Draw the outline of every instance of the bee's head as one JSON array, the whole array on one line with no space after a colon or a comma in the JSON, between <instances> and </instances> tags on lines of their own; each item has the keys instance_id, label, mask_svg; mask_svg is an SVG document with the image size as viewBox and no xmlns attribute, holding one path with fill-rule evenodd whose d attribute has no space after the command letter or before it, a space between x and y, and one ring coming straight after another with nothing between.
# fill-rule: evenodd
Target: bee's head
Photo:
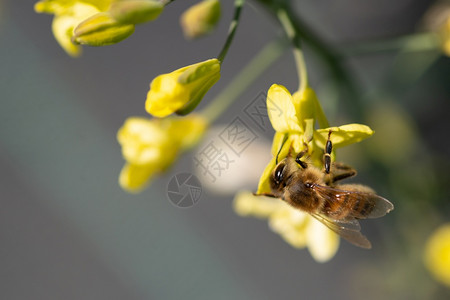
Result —
<instances>
[{"instance_id":1,"label":"bee's head","mask_svg":"<svg viewBox=\"0 0 450 300\"><path fill-rule=\"evenodd\" d=\"M296 170L297 171L299 168L295 161L292 157L288 156L278 163L274 169L270 178L270 186L273 194L278 196L282 194L284 189L288 183L289 180Z\"/></svg>"}]
</instances>

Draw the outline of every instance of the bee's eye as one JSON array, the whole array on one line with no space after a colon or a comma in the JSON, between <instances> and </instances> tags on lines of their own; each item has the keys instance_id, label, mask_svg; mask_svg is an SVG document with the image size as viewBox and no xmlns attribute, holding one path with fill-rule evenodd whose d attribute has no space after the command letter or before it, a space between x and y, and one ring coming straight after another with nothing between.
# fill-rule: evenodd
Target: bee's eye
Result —
<instances>
[{"instance_id":1,"label":"bee's eye","mask_svg":"<svg viewBox=\"0 0 450 300\"><path fill-rule=\"evenodd\" d=\"M273 177L274 175L274 180L278 183L280 183L282 181L283 177L283 173L285 166L285 165L283 162L276 167Z\"/></svg>"}]
</instances>

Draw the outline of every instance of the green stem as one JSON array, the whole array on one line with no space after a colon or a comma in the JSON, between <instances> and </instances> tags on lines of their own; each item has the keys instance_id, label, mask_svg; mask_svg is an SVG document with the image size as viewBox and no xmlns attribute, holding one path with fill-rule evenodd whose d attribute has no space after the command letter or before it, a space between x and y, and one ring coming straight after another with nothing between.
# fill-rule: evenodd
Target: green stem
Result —
<instances>
[{"instance_id":1,"label":"green stem","mask_svg":"<svg viewBox=\"0 0 450 300\"><path fill-rule=\"evenodd\" d=\"M296 63L299 79L299 91L304 92L308 86L308 78L306 65L302 49L301 48L301 42L300 38L297 34L293 25L289 17L284 9L279 9L277 13L278 18L293 46L293 53Z\"/></svg>"},{"instance_id":2,"label":"green stem","mask_svg":"<svg viewBox=\"0 0 450 300\"><path fill-rule=\"evenodd\" d=\"M237 28L239 23L239 20L242 8L245 2L245 0L235 0L234 4L235 8L233 19L231 23L230 24L227 38L225 43L220 53L217 58L221 63L222 63L225 57L232 42Z\"/></svg>"},{"instance_id":3,"label":"green stem","mask_svg":"<svg viewBox=\"0 0 450 300\"><path fill-rule=\"evenodd\" d=\"M227 109L246 89L250 85L273 63L279 58L284 51L285 47L285 44L279 41L274 41L265 46L233 79L228 85L201 113L211 123Z\"/></svg>"},{"instance_id":4,"label":"green stem","mask_svg":"<svg viewBox=\"0 0 450 300\"><path fill-rule=\"evenodd\" d=\"M432 32L426 32L403 36L391 39L355 44L348 47L343 47L342 50L344 57L372 54L381 52L402 50L404 52L419 52L423 51L434 50L439 47L439 39L436 33Z\"/></svg>"}]
</instances>

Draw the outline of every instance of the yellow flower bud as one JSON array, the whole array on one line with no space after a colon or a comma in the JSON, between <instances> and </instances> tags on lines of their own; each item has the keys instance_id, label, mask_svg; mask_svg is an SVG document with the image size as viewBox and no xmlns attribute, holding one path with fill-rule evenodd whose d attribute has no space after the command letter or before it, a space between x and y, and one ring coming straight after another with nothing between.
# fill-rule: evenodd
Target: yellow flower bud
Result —
<instances>
[{"instance_id":1,"label":"yellow flower bud","mask_svg":"<svg viewBox=\"0 0 450 300\"><path fill-rule=\"evenodd\" d=\"M79 44L83 44L93 46L102 46L114 44L119 42L131 35L134 31L134 24L125 24L117 22L108 12L102 12L96 14L82 22L74 29L74 34L72 38L72 41Z\"/></svg>"},{"instance_id":2,"label":"yellow flower bud","mask_svg":"<svg viewBox=\"0 0 450 300\"><path fill-rule=\"evenodd\" d=\"M126 163L119 176L119 183L122 188L131 192L138 192L145 187L153 176L166 170L175 160L180 152L184 151L196 144L203 135L207 126L206 120L200 116L193 115L184 118L150 119L138 117L132 117L126 120L124 124L119 130L117 136L118 141L122 147L122 153Z\"/></svg>"},{"instance_id":3,"label":"yellow flower bud","mask_svg":"<svg viewBox=\"0 0 450 300\"><path fill-rule=\"evenodd\" d=\"M114 19L122 23L137 24L155 20L160 14L163 10L164 6L161 2L149 0L132 0L128 1L124 1L114 2L111 6L109 11Z\"/></svg>"},{"instance_id":4,"label":"yellow flower bud","mask_svg":"<svg viewBox=\"0 0 450 300\"><path fill-rule=\"evenodd\" d=\"M220 2L217 0L205 0L191 7L182 14L180 21L184 34L186 38L197 38L203 36L207 34L213 30L217 24L220 18L221 12Z\"/></svg>"},{"instance_id":5,"label":"yellow flower bud","mask_svg":"<svg viewBox=\"0 0 450 300\"><path fill-rule=\"evenodd\" d=\"M425 246L424 259L425 265L435 278L435 279L444 284L450 287L450 223L447 223L436 230L428 240Z\"/></svg>"},{"instance_id":6,"label":"yellow flower bud","mask_svg":"<svg viewBox=\"0 0 450 300\"><path fill-rule=\"evenodd\" d=\"M153 80L150 85L150 89L147 95L146 104L146 111L151 114L157 117L164 117L176 112L180 114L186 114L193 110L200 102L206 93L220 78L220 62L216 59L211 59L199 63L184 67L170 73L160 75Z\"/></svg>"}]
</instances>

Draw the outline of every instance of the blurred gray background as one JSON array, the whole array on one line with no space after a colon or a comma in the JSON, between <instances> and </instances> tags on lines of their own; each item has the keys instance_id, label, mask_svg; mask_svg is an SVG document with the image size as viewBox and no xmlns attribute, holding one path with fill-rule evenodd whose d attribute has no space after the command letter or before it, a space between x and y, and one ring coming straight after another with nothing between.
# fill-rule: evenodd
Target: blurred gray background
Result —
<instances>
[{"instance_id":1,"label":"blurred gray background","mask_svg":"<svg viewBox=\"0 0 450 300\"><path fill-rule=\"evenodd\" d=\"M158 20L138 27L131 37L119 44L100 48L85 47L83 55L76 59L70 58L57 44L51 32L52 16L33 13L34 1L4 1L0 2L0 244L0 299L353 299L385 297L399 299L395 285L407 290L414 283L399 275L399 282L393 283L387 275L391 270L384 262L397 256L389 252L396 248L401 254L404 248L395 246L397 228L393 226L395 216L401 205L385 219L364 223L363 230L374 244L374 249L366 252L343 241L337 254L329 263L321 264L314 261L306 250L294 249L269 230L266 221L239 217L232 211L232 196L218 196L205 189L198 204L190 209L177 209L166 198L166 185L176 172L192 171L192 154L187 154L165 175L157 179L141 194L131 195L121 190L117 183L117 177L124 162L116 138L116 132L126 118L135 115L145 116L144 103L149 83L155 76L217 55L223 43L232 14L232 1L222 1L223 15L219 27L212 36L193 42L185 41L178 25L178 16L195 1L179 0L169 5ZM338 44L353 41L410 33L414 31L420 17L432 2L427 0L369 1L343 0L295 1L299 13L325 40ZM223 66L222 79L207 95L205 101L212 99L249 60L267 43L281 34L279 28L254 1L248 1L234 42ZM429 98L426 112L418 105L405 106L417 124L418 134L425 137L427 145L443 156L449 154L448 141L444 141L449 99L436 80L448 80L449 60L443 57L438 62L442 69L433 68L430 80L422 83L422 95L439 94ZM287 53L258 79L217 123L226 125L250 102L273 83L283 84L292 91L296 86L297 78L291 53ZM361 84L378 77L392 60L392 56L385 54L349 62ZM306 54L313 87L318 88L324 77L321 66ZM331 102L324 105L332 123L342 120L357 122L336 113L346 108ZM370 169L361 172L360 180L377 188L397 205L393 193L367 178ZM273 132L269 130L264 137L270 140ZM348 163L358 166L360 162L349 159ZM417 256L411 259L420 265L421 258Z\"/></svg>"}]
</instances>

